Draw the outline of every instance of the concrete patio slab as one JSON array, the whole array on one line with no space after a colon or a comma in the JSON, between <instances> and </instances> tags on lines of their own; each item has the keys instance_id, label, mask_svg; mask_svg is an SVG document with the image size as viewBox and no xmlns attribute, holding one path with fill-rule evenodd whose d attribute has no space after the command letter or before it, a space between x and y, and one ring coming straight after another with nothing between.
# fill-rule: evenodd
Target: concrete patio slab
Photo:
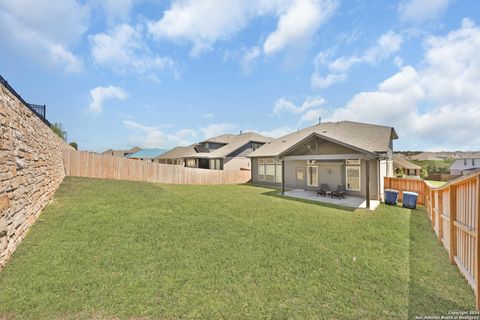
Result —
<instances>
[{"instance_id":1,"label":"concrete patio slab","mask_svg":"<svg viewBox=\"0 0 480 320\"><path fill-rule=\"evenodd\" d=\"M313 191L309 191L298 189L292 189L294 190L285 191L284 196L292 197L307 200L314 201L336 205L361 209L366 209L366 199L358 197L346 196L342 199L334 198L327 196L318 195ZM370 200L370 206L369 210L373 211L380 205L380 201L376 200Z\"/></svg>"}]
</instances>

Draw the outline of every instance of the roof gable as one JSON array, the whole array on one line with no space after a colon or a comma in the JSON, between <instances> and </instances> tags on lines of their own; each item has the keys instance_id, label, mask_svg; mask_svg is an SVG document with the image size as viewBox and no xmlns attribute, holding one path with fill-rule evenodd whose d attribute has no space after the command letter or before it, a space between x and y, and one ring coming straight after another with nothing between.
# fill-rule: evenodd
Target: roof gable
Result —
<instances>
[{"instance_id":1,"label":"roof gable","mask_svg":"<svg viewBox=\"0 0 480 320\"><path fill-rule=\"evenodd\" d=\"M329 122L315 125L281 137L274 140L266 144L251 154L250 157L271 157L279 156L299 143L312 134L316 134L324 139L336 142L352 148L373 154L384 153L388 151L390 147L390 143L392 139L397 139L398 137L393 127L389 127L348 121L340 122Z\"/></svg>"}]
</instances>

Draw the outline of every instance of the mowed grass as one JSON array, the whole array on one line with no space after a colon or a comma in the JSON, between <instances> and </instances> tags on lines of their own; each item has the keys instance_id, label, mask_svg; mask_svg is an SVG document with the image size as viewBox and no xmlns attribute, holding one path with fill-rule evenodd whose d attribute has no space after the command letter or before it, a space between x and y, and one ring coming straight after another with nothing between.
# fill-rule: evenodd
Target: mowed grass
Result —
<instances>
[{"instance_id":1,"label":"mowed grass","mask_svg":"<svg viewBox=\"0 0 480 320\"><path fill-rule=\"evenodd\" d=\"M474 294L436 241L423 210L412 211L398 207L382 206L374 212L346 210L277 197L272 190L247 185L207 186L160 185L143 183L75 178L67 178L57 192L54 202L47 207L0 275L0 318L27 319L159 319L347 319L403 319L417 315L444 314L450 310L473 310Z\"/></svg>"},{"instance_id":2,"label":"mowed grass","mask_svg":"<svg viewBox=\"0 0 480 320\"><path fill-rule=\"evenodd\" d=\"M431 185L429 186L436 187L434 188L440 187L446 184L447 182L442 181L426 180L425 181L429 184Z\"/></svg>"}]
</instances>

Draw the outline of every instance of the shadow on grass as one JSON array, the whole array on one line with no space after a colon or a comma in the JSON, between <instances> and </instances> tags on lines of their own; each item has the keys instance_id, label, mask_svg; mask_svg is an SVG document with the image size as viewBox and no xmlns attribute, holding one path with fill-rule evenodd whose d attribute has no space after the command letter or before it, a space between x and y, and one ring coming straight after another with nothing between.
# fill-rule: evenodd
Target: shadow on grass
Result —
<instances>
[{"instance_id":1,"label":"shadow on grass","mask_svg":"<svg viewBox=\"0 0 480 320\"><path fill-rule=\"evenodd\" d=\"M266 188L271 190L263 193L261 194L263 195L278 198L285 200L298 202L315 205L325 207L342 210L347 211L354 212L357 210L361 211L361 209L350 207L332 204L319 201L310 200L293 197L284 195L281 194L281 189L268 188Z\"/></svg>"},{"instance_id":2,"label":"shadow on grass","mask_svg":"<svg viewBox=\"0 0 480 320\"><path fill-rule=\"evenodd\" d=\"M448 316L450 311L469 311L475 309L474 294L466 281L455 266L450 264L447 252L440 243L431 226L431 222L427 216L425 209L420 207L415 210L410 210L409 241L409 276L408 299L408 313L409 319L415 319L416 316Z\"/></svg>"}]
</instances>

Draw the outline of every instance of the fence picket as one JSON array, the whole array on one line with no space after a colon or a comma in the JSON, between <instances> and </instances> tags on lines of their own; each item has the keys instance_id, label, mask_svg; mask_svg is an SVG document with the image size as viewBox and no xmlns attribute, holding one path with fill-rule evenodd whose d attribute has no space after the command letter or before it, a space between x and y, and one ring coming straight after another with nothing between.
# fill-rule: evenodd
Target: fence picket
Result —
<instances>
[{"instance_id":1,"label":"fence picket","mask_svg":"<svg viewBox=\"0 0 480 320\"><path fill-rule=\"evenodd\" d=\"M151 182L171 184L234 184L245 183L251 180L251 175L250 171L240 170L236 171L222 170L212 170L193 168L187 168L176 165L163 164L103 155L87 152L69 150L64 152L64 162L66 175L71 176L123 180Z\"/></svg>"}]
</instances>

